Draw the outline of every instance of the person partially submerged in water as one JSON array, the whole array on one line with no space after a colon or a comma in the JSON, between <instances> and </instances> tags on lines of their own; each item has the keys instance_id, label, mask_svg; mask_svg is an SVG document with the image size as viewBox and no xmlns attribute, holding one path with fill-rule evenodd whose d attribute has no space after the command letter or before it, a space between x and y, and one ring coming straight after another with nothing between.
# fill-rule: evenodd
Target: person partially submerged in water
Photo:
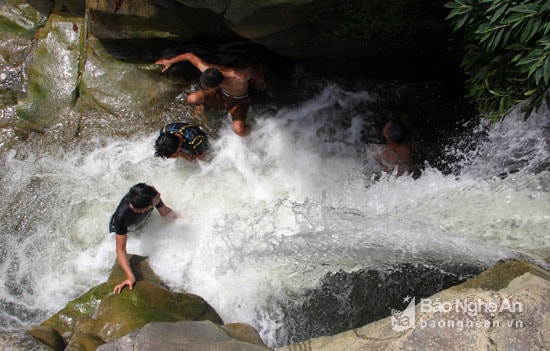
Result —
<instances>
[{"instance_id":1,"label":"person partially submerged in water","mask_svg":"<svg viewBox=\"0 0 550 351\"><path fill-rule=\"evenodd\" d=\"M413 167L412 156L412 150L409 138L409 133L405 126L400 122L396 120L390 120L383 126L383 135L386 141L381 150L375 156L376 161L378 162L384 172L391 173L395 172L398 176L402 175L406 172L411 172Z\"/></svg>"},{"instance_id":2,"label":"person partially submerged in water","mask_svg":"<svg viewBox=\"0 0 550 351\"><path fill-rule=\"evenodd\" d=\"M136 279L131 267L126 249L128 232L134 230L143 224L149 217L155 207L161 216L173 219L177 219L177 214L162 202L161 195L155 187L142 183L138 183L131 187L127 194L125 194L111 217L109 225L109 231L115 234L117 260L126 275L127 279L115 286L113 293L119 294L127 285L131 291L136 282Z\"/></svg>"},{"instance_id":3,"label":"person partially submerged in water","mask_svg":"<svg viewBox=\"0 0 550 351\"><path fill-rule=\"evenodd\" d=\"M187 97L186 102L191 105L196 106L202 106L212 108L219 110L227 110L232 119L232 130L238 135L242 137L249 135L251 130L250 126L246 124L246 119L251 100L249 96L249 87L251 83L258 90L265 90L266 86L261 65L257 64L252 65L245 68L229 67L206 62L196 55L192 53L185 53L172 58L163 58L156 61L156 64L163 66L162 72L168 70L173 64L184 61L188 61L198 69L201 73L200 81L202 90L196 91L192 93Z\"/></svg>"},{"instance_id":4,"label":"person partially submerged in water","mask_svg":"<svg viewBox=\"0 0 550 351\"><path fill-rule=\"evenodd\" d=\"M176 158L180 157L192 162L199 160L205 160L208 147L208 141L206 133L200 127L184 122L178 122L165 125L159 132L159 135L155 142L155 156L165 158Z\"/></svg>"}]
</instances>

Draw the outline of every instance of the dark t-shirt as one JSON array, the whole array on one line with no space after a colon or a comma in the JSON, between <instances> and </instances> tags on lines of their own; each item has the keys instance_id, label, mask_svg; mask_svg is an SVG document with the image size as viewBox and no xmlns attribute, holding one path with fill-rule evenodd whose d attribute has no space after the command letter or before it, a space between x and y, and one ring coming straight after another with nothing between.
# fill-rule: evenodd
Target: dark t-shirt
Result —
<instances>
[{"instance_id":1,"label":"dark t-shirt","mask_svg":"<svg viewBox=\"0 0 550 351\"><path fill-rule=\"evenodd\" d=\"M130 203L128 194L126 194L121 201L115 211L111 218L109 226L109 231L120 235L124 235L128 233L128 231L132 231L136 229L135 227L140 224L144 222L150 215L153 209L150 210L143 213L135 213L130 207ZM155 207L158 209L164 206L164 205L161 199Z\"/></svg>"},{"instance_id":2,"label":"dark t-shirt","mask_svg":"<svg viewBox=\"0 0 550 351\"><path fill-rule=\"evenodd\" d=\"M185 122L177 122L168 124L160 130L160 135L167 134L174 134L176 133L182 136L183 141L181 145L182 151L192 155L202 155L208 148L208 142L206 134L201 128L190 124Z\"/></svg>"}]
</instances>

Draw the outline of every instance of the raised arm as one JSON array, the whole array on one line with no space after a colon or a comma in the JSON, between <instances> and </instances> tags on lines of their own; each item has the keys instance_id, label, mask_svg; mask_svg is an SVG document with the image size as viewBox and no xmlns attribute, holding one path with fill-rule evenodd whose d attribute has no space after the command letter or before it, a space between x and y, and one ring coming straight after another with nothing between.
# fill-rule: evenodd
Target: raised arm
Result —
<instances>
[{"instance_id":1,"label":"raised arm","mask_svg":"<svg viewBox=\"0 0 550 351\"><path fill-rule=\"evenodd\" d=\"M203 60L199 57L192 53L184 53L169 59L167 58L163 58L156 61L155 63L164 66L161 72L164 72L170 68L173 64L184 61L188 61L189 62L202 72L207 69L211 67L218 67Z\"/></svg>"}]
</instances>

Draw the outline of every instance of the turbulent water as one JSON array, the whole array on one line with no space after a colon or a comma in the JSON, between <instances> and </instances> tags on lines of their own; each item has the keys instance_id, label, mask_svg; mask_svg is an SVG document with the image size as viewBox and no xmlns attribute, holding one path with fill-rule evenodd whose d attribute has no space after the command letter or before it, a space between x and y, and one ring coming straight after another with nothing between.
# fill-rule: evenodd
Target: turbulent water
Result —
<instances>
[{"instance_id":1,"label":"turbulent water","mask_svg":"<svg viewBox=\"0 0 550 351\"><path fill-rule=\"evenodd\" d=\"M268 106L253 106L250 113L253 123L253 135L243 139L231 133L229 120L223 121L220 132L212 135L210 160L193 164L180 160L164 160L152 157L156 129L144 137L110 140L99 135L67 153L51 151L30 153L23 158L14 150L3 151L0 248L0 326L2 330L24 329L63 308L67 302L106 279L115 260L114 240L108 236L108 221L122 195L134 184L142 181L156 186L166 204L178 212L180 218L170 222L154 214L145 228L129 237L128 252L148 256L153 269L175 290L183 290L203 296L227 322L247 322L257 327L268 346L287 342L281 300L316 286L327 272L380 269L396 263L457 262L487 267L500 259L520 255L536 260L550 253L550 189L548 137L549 111L541 111L525 122L520 114L513 113L496 126L473 126L470 135L483 135L466 153L459 142L445 151L460 171L448 174L426 164L419 177L375 176L380 171L364 139L365 130L372 133L369 105L377 99L372 91L347 91L330 82L314 96L277 110Z\"/></svg>"}]
</instances>

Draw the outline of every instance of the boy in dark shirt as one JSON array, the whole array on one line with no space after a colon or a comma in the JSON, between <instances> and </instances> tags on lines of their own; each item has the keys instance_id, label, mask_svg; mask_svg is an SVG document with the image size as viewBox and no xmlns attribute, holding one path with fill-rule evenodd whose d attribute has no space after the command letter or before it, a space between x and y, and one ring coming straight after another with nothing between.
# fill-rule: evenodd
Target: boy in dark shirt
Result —
<instances>
[{"instance_id":1,"label":"boy in dark shirt","mask_svg":"<svg viewBox=\"0 0 550 351\"><path fill-rule=\"evenodd\" d=\"M168 216L174 219L177 217L173 210L164 204L157 189L144 183L140 183L131 187L129 191L122 199L111 218L109 226L110 232L115 232L117 259L127 277L127 279L115 287L113 292L119 294L126 285L132 290L136 280L130 265L126 248L127 237L128 231L134 231L138 225L143 224L146 219L150 216L155 207L162 216Z\"/></svg>"},{"instance_id":2,"label":"boy in dark shirt","mask_svg":"<svg viewBox=\"0 0 550 351\"><path fill-rule=\"evenodd\" d=\"M181 157L189 161L204 160L206 157L206 152L208 148L208 142L206 134L201 128L184 122L177 122L165 125L160 131L157 139L155 143L155 156L165 158L174 158Z\"/></svg>"}]
</instances>

